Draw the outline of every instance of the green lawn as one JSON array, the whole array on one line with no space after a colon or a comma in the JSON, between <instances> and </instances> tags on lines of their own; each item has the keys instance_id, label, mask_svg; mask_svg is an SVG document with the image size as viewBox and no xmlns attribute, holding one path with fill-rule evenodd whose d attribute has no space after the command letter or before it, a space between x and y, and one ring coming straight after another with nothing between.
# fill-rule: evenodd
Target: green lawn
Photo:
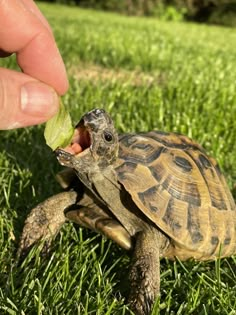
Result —
<instances>
[{"instance_id":1,"label":"green lawn","mask_svg":"<svg viewBox=\"0 0 236 315\"><path fill-rule=\"evenodd\" d=\"M192 137L204 146L210 154L217 158L232 190L236 181L236 123L236 33L233 29L183 23L165 23L153 19L122 17L117 15L94 12L56 5L40 4L42 10L51 23L60 49L67 67L70 80L70 89L63 101L70 107L74 122L78 121L82 113L96 107L103 107L110 112L120 132L157 129L177 131ZM0 133L0 214L0 314L49 314L53 315L60 314L132 314L124 303L128 292L127 274L129 266L129 257L126 252L101 236L72 224L66 224L56 238L50 256L40 255L40 247L35 246L25 260L16 265L16 252L24 221L31 208L39 202L60 190L53 177L60 168L50 149L46 147L43 135L44 126L30 128ZM156 314L232 315L236 313L236 256L218 262L198 263L192 261L183 263L163 260L161 266L161 302L157 301ZM0 66L15 67L14 58L0 60Z\"/></svg>"}]
</instances>

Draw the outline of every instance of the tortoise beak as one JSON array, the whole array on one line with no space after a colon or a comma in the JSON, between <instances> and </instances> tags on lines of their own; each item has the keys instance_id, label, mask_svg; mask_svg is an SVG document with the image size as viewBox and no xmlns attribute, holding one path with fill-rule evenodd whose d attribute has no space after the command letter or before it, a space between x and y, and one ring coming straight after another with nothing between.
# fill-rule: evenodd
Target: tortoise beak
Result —
<instances>
[{"instance_id":1,"label":"tortoise beak","mask_svg":"<svg viewBox=\"0 0 236 315\"><path fill-rule=\"evenodd\" d=\"M72 167L73 163L73 156L72 154L65 151L62 149L58 148L54 151L55 153L57 158L60 164L64 166Z\"/></svg>"}]
</instances>

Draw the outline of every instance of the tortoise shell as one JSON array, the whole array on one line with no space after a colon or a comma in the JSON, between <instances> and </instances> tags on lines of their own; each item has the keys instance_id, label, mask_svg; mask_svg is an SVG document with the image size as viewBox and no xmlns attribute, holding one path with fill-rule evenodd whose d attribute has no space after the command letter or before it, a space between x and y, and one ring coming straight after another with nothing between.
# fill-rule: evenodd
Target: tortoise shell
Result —
<instances>
[{"instance_id":1,"label":"tortoise shell","mask_svg":"<svg viewBox=\"0 0 236 315\"><path fill-rule=\"evenodd\" d=\"M119 137L119 156L114 165L119 181L126 189L139 209L162 231L170 238L172 244L165 256L171 258L177 256L181 259L187 259L193 257L200 260L211 259L220 255L222 257L232 255L236 250L236 209L234 201L226 182L215 160L207 156L202 147L187 137L173 133L168 133L156 131L146 133L132 134L124 134Z\"/></svg>"}]
</instances>

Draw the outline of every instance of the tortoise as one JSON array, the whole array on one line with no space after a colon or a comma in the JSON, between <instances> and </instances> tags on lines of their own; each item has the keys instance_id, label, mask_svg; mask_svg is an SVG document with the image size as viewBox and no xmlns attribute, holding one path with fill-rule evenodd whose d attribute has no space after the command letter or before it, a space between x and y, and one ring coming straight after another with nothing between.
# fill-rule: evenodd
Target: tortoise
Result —
<instances>
[{"instance_id":1,"label":"tortoise","mask_svg":"<svg viewBox=\"0 0 236 315\"><path fill-rule=\"evenodd\" d=\"M143 133L127 133L118 135L111 118L103 109L94 109L83 116L75 129L73 140L68 147L55 149L58 162L67 168L59 174L58 179L65 191L49 198L34 208L27 219L22 234L19 248L22 253L41 238L49 238L57 233L63 223L67 220L71 220L83 226L102 233L133 254L130 273L130 291L129 302L136 315L150 315L155 300L160 294L160 258L164 257L171 258L205 260L228 256L236 253L236 209L234 201L226 182L215 160L207 155L202 147L185 136L161 131L154 131Z\"/></svg>"}]
</instances>

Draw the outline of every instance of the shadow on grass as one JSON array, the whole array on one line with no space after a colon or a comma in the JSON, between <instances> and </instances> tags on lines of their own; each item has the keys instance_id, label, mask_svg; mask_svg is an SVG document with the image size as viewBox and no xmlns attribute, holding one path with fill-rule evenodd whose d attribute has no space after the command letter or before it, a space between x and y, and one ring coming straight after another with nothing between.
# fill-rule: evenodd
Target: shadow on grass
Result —
<instances>
[{"instance_id":1,"label":"shadow on grass","mask_svg":"<svg viewBox=\"0 0 236 315\"><path fill-rule=\"evenodd\" d=\"M7 214L9 216L13 215L14 219L13 222L16 239L18 239L23 226L23 223L31 207L58 191L59 187L54 178L59 167L53 154L45 144L42 127L33 127L31 128L14 130L1 132L0 151L3 155L3 159L1 162L5 178L5 185L8 192L7 198L2 203L2 207L10 208Z\"/></svg>"},{"instance_id":2,"label":"shadow on grass","mask_svg":"<svg viewBox=\"0 0 236 315\"><path fill-rule=\"evenodd\" d=\"M13 180L10 186L8 201L10 211L6 214L10 217L13 216L13 229L15 238L16 250L25 220L31 209L35 205L61 190L55 179L55 175L60 168L54 155L49 148L45 145L45 141L43 135L43 129L40 127L31 127L33 128L22 129L3 132L0 135L0 152L5 152L5 163L8 167L8 172L14 175L12 178ZM127 276L129 266L127 253L114 244L112 244L108 255L104 257L103 264L105 269L109 270L117 259L120 259L118 264L116 265L114 279L116 286L117 294L122 297L128 296L128 280ZM47 265L50 256L57 248L58 237L53 241L51 250L49 255L43 256ZM91 239L97 234L85 229L84 234L87 239ZM96 255L104 255L99 245L96 251ZM76 230L79 230L79 226L75 225ZM20 271L17 277L21 278ZM37 262L30 262L34 265ZM102 235L99 239L101 243Z\"/></svg>"}]
</instances>

